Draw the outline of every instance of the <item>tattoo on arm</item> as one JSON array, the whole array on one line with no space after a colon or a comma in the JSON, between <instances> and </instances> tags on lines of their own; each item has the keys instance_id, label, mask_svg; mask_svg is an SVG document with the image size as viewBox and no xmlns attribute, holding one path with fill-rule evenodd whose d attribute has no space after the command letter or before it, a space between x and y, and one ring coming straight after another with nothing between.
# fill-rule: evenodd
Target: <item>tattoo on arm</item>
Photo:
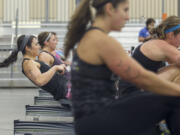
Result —
<instances>
[{"instance_id":1,"label":"tattoo on arm","mask_svg":"<svg viewBox=\"0 0 180 135\"><path fill-rule=\"evenodd\" d=\"M133 70L131 66L130 65L126 65L120 61L117 65L118 69L119 67L120 69L123 73L124 78L129 79L127 80L132 80L136 79L140 76L140 72L137 70Z\"/></svg>"},{"instance_id":2,"label":"tattoo on arm","mask_svg":"<svg viewBox=\"0 0 180 135\"><path fill-rule=\"evenodd\" d=\"M31 78L31 80L35 81L36 79L36 78L33 74L32 69L28 70L28 73Z\"/></svg>"}]
</instances>

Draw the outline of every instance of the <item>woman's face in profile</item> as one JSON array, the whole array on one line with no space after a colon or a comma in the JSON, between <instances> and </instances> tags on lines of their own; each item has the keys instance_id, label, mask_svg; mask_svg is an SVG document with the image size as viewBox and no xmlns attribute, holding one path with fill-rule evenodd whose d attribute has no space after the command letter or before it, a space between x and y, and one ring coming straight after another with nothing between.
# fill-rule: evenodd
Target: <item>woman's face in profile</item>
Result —
<instances>
[{"instance_id":1,"label":"woman's face in profile","mask_svg":"<svg viewBox=\"0 0 180 135\"><path fill-rule=\"evenodd\" d=\"M36 38L33 38L31 45L31 52L33 55L34 56L38 56L40 51L40 47L41 48Z\"/></svg>"},{"instance_id":2,"label":"woman's face in profile","mask_svg":"<svg viewBox=\"0 0 180 135\"><path fill-rule=\"evenodd\" d=\"M112 30L119 31L125 26L125 24L129 19L129 4L128 0L126 1L121 3L115 8L112 16L112 21L111 19L112 23Z\"/></svg>"},{"instance_id":3,"label":"woman's face in profile","mask_svg":"<svg viewBox=\"0 0 180 135\"><path fill-rule=\"evenodd\" d=\"M148 26L148 30L152 30L154 28L155 24L154 22L150 23Z\"/></svg>"}]
</instances>

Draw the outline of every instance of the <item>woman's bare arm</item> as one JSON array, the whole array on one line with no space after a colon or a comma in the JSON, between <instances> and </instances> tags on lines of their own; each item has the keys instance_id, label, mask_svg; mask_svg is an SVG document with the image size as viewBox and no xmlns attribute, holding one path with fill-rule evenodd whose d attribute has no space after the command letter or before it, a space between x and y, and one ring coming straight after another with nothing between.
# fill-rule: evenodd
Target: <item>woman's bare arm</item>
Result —
<instances>
[{"instance_id":1,"label":"woman's bare arm","mask_svg":"<svg viewBox=\"0 0 180 135\"><path fill-rule=\"evenodd\" d=\"M99 50L98 53L100 54L98 54L101 58L113 72L119 75L123 79L135 84L140 87L146 90L165 95L171 95L175 96L180 95L180 90L179 86L159 77L155 74L151 72L146 70L138 63L132 58L127 55L120 43L119 43L114 39L104 34L101 34L100 38L96 40L100 43L97 43L97 46Z\"/></svg>"},{"instance_id":2,"label":"woman's bare arm","mask_svg":"<svg viewBox=\"0 0 180 135\"><path fill-rule=\"evenodd\" d=\"M176 47L172 46L167 43L163 43L165 44L159 45L159 46L161 50L161 51L165 57L168 62L172 64L176 64L179 68L180 66L180 52Z\"/></svg>"},{"instance_id":3,"label":"woman's bare arm","mask_svg":"<svg viewBox=\"0 0 180 135\"><path fill-rule=\"evenodd\" d=\"M50 66L52 66L52 64L54 61L52 57L52 55L51 57L48 53L42 52L41 52L38 57L39 60L49 65Z\"/></svg>"},{"instance_id":4,"label":"woman's bare arm","mask_svg":"<svg viewBox=\"0 0 180 135\"><path fill-rule=\"evenodd\" d=\"M60 71L64 72L65 66L66 65L61 64L63 65L58 66L54 66L47 71L48 72L42 73L41 74L40 70L33 60L29 60L31 61L26 61L28 62L24 63L25 64L24 69L24 71L27 77L35 83L36 85L41 86L42 86L48 83L52 78L56 72L57 71L59 70Z\"/></svg>"}]
</instances>

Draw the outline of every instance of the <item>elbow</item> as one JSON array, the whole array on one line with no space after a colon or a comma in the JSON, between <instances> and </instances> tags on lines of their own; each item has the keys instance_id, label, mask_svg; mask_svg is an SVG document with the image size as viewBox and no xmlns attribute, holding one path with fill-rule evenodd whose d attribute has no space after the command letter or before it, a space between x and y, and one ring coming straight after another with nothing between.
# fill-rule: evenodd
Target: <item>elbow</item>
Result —
<instances>
[{"instance_id":1,"label":"elbow","mask_svg":"<svg viewBox=\"0 0 180 135\"><path fill-rule=\"evenodd\" d=\"M45 85L46 83L44 81L40 80L36 80L35 83L37 86L41 87Z\"/></svg>"},{"instance_id":2,"label":"elbow","mask_svg":"<svg viewBox=\"0 0 180 135\"><path fill-rule=\"evenodd\" d=\"M148 72L150 71L144 70L143 67L140 71L139 69L137 70L132 70L131 72L127 72L126 70L126 73L122 72L118 75L122 78L122 79L127 81L135 85L140 88L142 88L146 87L147 84L148 86L148 81L146 80L150 80L148 78Z\"/></svg>"},{"instance_id":3,"label":"elbow","mask_svg":"<svg viewBox=\"0 0 180 135\"><path fill-rule=\"evenodd\" d=\"M151 86L149 85L152 85L151 80L149 76L150 71L149 73L149 71L144 71L146 72L141 73L138 78L137 78L133 80L130 81L133 83L138 87L143 89L147 89Z\"/></svg>"},{"instance_id":4,"label":"elbow","mask_svg":"<svg viewBox=\"0 0 180 135\"><path fill-rule=\"evenodd\" d=\"M44 84L40 83L37 85L40 87L44 86Z\"/></svg>"}]
</instances>

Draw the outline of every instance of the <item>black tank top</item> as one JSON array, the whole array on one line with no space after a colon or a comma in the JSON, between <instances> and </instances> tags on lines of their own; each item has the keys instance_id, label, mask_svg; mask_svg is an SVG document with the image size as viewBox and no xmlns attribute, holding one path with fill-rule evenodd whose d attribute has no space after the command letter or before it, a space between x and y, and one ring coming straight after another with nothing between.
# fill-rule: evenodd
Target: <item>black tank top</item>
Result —
<instances>
[{"instance_id":1,"label":"black tank top","mask_svg":"<svg viewBox=\"0 0 180 135\"><path fill-rule=\"evenodd\" d=\"M57 65L63 64L63 62L61 61L56 57L50 53L44 50L43 49L40 53L44 52L48 54L53 57L54 61L52 65L52 66Z\"/></svg>"},{"instance_id":2,"label":"black tank top","mask_svg":"<svg viewBox=\"0 0 180 135\"><path fill-rule=\"evenodd\" d=\"M137 60L142 66L148 70L153 71L151 72L156 72L161 68L165 66L165 62L161 61L154 61L145 56L140 50L140 47L143 45L139 45L135 50L132 56L135 60Z\"/></svg>"},{"instance_id":3,"label":"black tank top","mask_svg":"<svg viewBox=\"0 0 180 135\"><path fill-rule=\"evenodd\" d=\"M88 116L107 106L112 103L115 99L116 90L114 86L114 81L112 78L112 73L108 68L106 65L95 65L89 64L81 60L78 56L76 52L75 50L72 65L71 71L72 79L71 78L72 83L72 95L73 107L75 119L82 118L80 117ZM96 28L91 28L88 30L94 29L98 29Z\"/></svg>"},{"instance_id":4,"label":"black tank top","mask_svg":"<svg viewBox=\"0 0 180 135\"><path fill-rule=\"evenodd\" d=\"M52 78L48 83L43 86L39 87L42 88L44 90L45 90L49 92L53 95L56 100L58 100L65 97L67 90L67 88L65 84L66 83L66 79L62 76L64 75L60 75L57 71ZM40 69L41 73L47 72L50 68L48 65L43 62L42 62L38 60L34 60L40 64ZM26 76L26 75L23 68L23 64L25 60L31 60L27 58L24 58L22 64L22 71L25 76ZM31 80L35 85L36 83Z\"/></svg>"},{"instance_id":5,"label":"black tank top","mask_svg":"<svg viewBox=\"0 0 180 135\"><path fill-rule=\"evenodd\" d=\"M153 72L156 72L161 68L165 66L165 62L161 61L154 61L145 56L140 50L140 47L143 45L139 45L135 50L132 55L133 58L141 64L144 68ZM118 95L124 96L137 91L138 89L139 91L139 88L135 86L135 85L124 80L119 80L119 90L120 94Z\"/></svg>"},{"instance_id":6,"label":"black tank top","mask_svg":"<svg viewBox=\"0 0 180 135\"><path fill-rule=\"evenodd\" d=\"M48 54L53 57L54 61L51 67L55 65L59 65L63 64L63 62L55 56L48 52L49 51L42 50L40 53L44 52ZM66 70L63 76L65 77L67 82L65 83L65 81L63 82L67 85L66 86L68 90L68 85L67 87L68 84L66 83L70 83L71 76L70 77L70 72L69 72ZM69 79L69 82L68 81ZM70 85L71 85L72 84L70 84Z\"/></svg>"}]
</instances>

